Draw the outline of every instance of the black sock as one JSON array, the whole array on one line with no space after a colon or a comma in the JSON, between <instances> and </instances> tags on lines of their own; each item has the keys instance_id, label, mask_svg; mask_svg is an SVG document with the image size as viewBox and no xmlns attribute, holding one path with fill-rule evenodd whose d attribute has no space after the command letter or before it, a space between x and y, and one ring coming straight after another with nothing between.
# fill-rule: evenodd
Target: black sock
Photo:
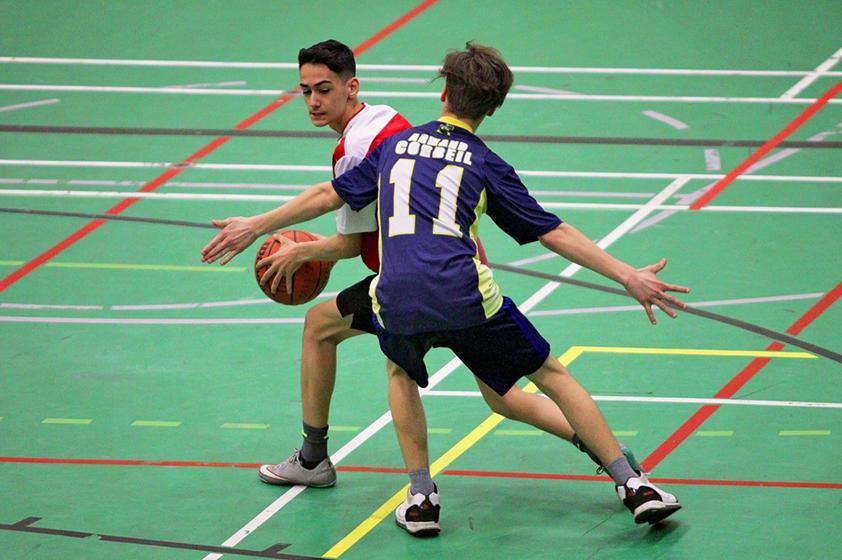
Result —
<instances>
[{"instance_id":1,"label":"black sock","mask_svg":"<svg viewBox=\"0 0 842 560\"><path fill-rule=\"evenodd\" d=\"M314 427L303 422L303 443L300 455L302 465L309 470L315 467L327 457L328 426L321 428Z\"/></svg>"}]
</instances>

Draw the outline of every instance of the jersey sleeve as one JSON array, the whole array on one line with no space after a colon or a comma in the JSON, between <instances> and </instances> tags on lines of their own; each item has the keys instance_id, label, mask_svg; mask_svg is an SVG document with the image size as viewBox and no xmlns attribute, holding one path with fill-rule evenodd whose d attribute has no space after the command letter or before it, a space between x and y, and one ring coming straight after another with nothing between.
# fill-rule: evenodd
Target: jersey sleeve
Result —
<instances>
[{"instance_id":1,"label":"jersey sleeve","mask_svg":"<svg viewBox=\"0 0 842 560\"><path fill-rule=\"evenodd\" d=\"M521 245L535 241L542 235L554 229L563 222L556 216L544 210L531 195L513 168L490 150L485 160L485 175L487 195L487 213L499 227Z\"/></svg>"},{"instance_id":2,"label":"jersey sleeve","mask_svg":"<svg viewBox=\"0 0 842 560\"><path fill-rule=\"evenodd\" d=\"M380 149L379 148L372 152L354 168L333 179L332 185L337 194L352 210L359 211L376 200L378 188L378 164Z\"/></svg>"}]
</instances>

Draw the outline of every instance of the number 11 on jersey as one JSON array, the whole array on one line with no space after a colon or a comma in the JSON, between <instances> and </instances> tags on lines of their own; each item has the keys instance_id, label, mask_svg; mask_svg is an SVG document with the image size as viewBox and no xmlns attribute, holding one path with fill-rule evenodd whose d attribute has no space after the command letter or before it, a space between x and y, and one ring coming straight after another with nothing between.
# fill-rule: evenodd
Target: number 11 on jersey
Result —
<instances>
[{"instance_id":1,"label":"number 11 on jersey","mask_svg":"<svg viewBox=\"0 0 842 560\"><path fill-rule=\"evenodd\" d=\"M407 158L400 158L390 170L389 181L393 186L393 213L388 222L388 236L415 234L415 215L410 213L410 193L415 160ZM437 174L435 185L440 191L440 195L438 215L434 220L432 234L458 237L462 236L461 226L456 222L457 204L459 190L464 170L461 166L447 165Z\"/></svg>"}]
</instances>

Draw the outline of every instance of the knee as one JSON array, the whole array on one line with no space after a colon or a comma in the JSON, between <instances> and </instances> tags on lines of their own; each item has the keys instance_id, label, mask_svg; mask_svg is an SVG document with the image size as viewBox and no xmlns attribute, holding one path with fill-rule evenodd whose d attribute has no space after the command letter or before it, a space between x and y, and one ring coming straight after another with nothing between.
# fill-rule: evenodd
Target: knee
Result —
<instances>
[{"instance_id":1,"label":"knee","mask_svg":"<svg viewBox=\"0 0 842 560\"><path fill-rule=\"evenodd\" d=\"M312 340L319 342L331 339L330 323L327 317L319 305L309 308L305 316L303 331L303 337Z\"/></svg>"}]
</instances>

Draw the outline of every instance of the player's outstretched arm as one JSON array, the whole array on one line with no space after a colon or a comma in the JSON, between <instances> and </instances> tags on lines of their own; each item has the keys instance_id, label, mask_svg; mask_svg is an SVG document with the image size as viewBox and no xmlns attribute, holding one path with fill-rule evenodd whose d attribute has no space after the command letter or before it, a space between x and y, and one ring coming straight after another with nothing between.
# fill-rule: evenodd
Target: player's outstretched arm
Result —
<instances>
[{"instance_id":1,"label":"player's outstretched arm","mask_svg":"<svg viewBox=\"0 0 842 560\"><path fill-rule=\"evenodd\" d=\"M651 323L657 324L652 308L653 304L674 319L677 315L667 304L671 304L681 309L687 308L685 303L666 292L689 293L689 288L683 286L668 284L657 278L656 274L666 266L666 259L662 259L658 263L637 269L615 258L599 247L575 228L565 222L539 238L544 246L571 261L620 283L644 308Z\"/></svg>"},{"instance_id":2,"label":"player's outstretched arm","mask_svg":"<svg viewBox=\"0 0 842 560\"><path fill-rule=\"evenodd\" d=\"M314 218L340 207L343 203L332 187L330 182L324 182L311 187L280 207L265 213L249 217L237 217L211 221L214 225L222 230L201 250L201 261L211 263L221 259L219 264L224 265L250 245L258 236Z\"/></svg>"}]
</instances>

